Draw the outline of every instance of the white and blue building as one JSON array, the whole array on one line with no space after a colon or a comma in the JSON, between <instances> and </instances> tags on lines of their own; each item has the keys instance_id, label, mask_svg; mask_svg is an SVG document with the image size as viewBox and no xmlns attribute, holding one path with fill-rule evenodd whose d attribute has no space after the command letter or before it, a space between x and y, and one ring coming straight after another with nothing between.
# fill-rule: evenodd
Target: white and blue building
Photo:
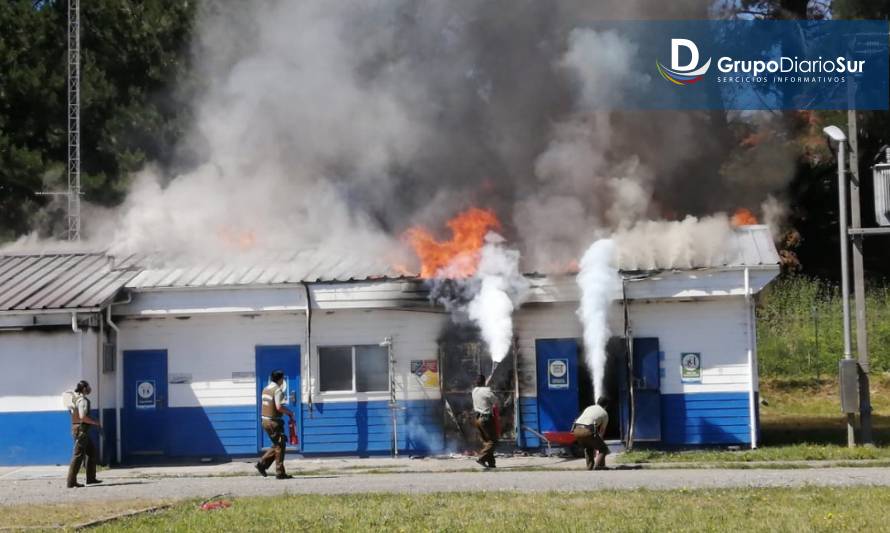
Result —
<instances>
[{"instance_id":1,"label":"white and blue building","mask_svg":"<svg viewBox=\"0 0 890 533\"><path fill-rule=\"evenodd\" d=\"M257 399L271 369L280 368L287 374L288 396L298 415L299 454L426 454L446 451L448 419L436 370L442 369L440 339L451 321L445 310L430 304L422 281L344 257L302 252L255 260L249 265L211 265L195 268L152 268L139 258L111 258L103 254L0 255L0 428L0 464L48 464L68 462L71 450L69 421L59 396L82 378L94 383L93 404L106 429L100 444L104 460L125 463L229 458L255 455L267 444L259 424ZM779 273L778 257L766 226L746 226L732 234L732 258L718 265L701 265L690 269L623 273L625 287L617 287L611 328L616 338L609 387L616 404L611 438L628 439L632 412L634 442L646 441L658 446L751 445L758 435L756 343L753 296ZM541 437L560 443L580 407L591 401L585 386L580 323L576 315L579 294L573 275L530 275L531 297L515 314L516 360L514 403L519 406L510 425L517 446L534 450L544 444ZM633 346L631 359L622 348Z\"/></svg>"}]
</instances>

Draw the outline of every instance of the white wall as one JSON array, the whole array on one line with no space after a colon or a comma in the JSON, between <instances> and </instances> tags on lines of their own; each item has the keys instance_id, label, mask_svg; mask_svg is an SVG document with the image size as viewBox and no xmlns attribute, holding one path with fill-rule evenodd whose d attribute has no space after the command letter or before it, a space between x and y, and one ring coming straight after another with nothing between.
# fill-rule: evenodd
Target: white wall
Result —
<instances>
[{"instance_id":1,"label":"white wall","mask_svg":"<svg viewBox=\"0 0 890 533\"><path fill-rule=\"evenodd\" d=\"M260 316L224 315L198 316L186 319L178 318L127 319L117 321L120 328L119 350L164 349L168 351L168 375L191 374L191 383L168 384L169 407L184 407L255 404L255 380L250 378L233 380L233 372L255 372L255 349L257 345L303 345L305 317L304 313L282 313Z\"/></svg>"},{"instance_id":2,"label":"white wall","mask_svg":"<svg viewBox=\"0 0 890 533\"><path fill-rule=\"evenodd\" d=\"M392 346L395 363L397 400L436 399L440 397L440 389L424 388L418 379L411 373L410 364L411 360L438 360L438 338L449 318L444 313L377 309L373 310L358 310L314 311L312 335L313 351L312 359L313 376L317 376L318 361L317 350L318 346L338 345L378 344L388 336L392 337ZM313 389L313 402L368 400L389 400L389 393L320 393L317 379L310 382Z\"/></svg>"},{"instance_id":3,"label":"white wall","mask_svg":"<svg viewBox=\"0 0 890 533\"><path fill-rule=\"evenodd\" d=\"M392 337L396 366L397 399L438 399L439 389L424 388L410 370L410 360L438 360L437 338L448 316L438 313L391 310L344 310L328 311L315 309L312 318L312 373L310 379L305 339L305 313L262 314L254 317L221 314L183 318L120 319L118 323L121 330L119 350L166 349L168 353L168 374L191 374L191 384L168 384L169 407L182 407L255 404L255 379L232 380L232 372L255 372L255 346L260 345L301 345L303 401L308 401L309 387L313 387L313 402L369 400L389 400L389 393L319 393L317 380L318 346L378 344L388 336Z\"/></svg>"},{"instance_id":4,"label":"white wall","mask_svg":"<svg viewBox=\"0 0 890 533\"><path fill-rule=\"evenodd\" d=\"M50 330L27 329L20 331L0 331L0 412L62 411L61 395L64 391L73 389L80 380L85 379L93 385L94 391L92 398L97 408L96 393L97 376L95 361L98 337L95 331L82 328L82 333L74 333L69 327ZM79 342L83 348L79 352Z\"/></svg>"},{"instance_id":5,"label":"white wall","mask_svg":"<svg viewBox=\"0 0 890 533\"><path fill-rule=\"evenodd\" d=\"M634 337L659 337L659 348L665 355L662 365L664 372L660 391L665 394L708 392L748 392L751 374L747 363L748 333L747 325L748 307L743 297L730 297L711 301L631 304L630 313ZM682 383L680 375L680 357L683 352L701 352L702 376L701 383Z\"/></svg>"},{"instance_id":6,"label":"white wall","mask_svg":"<svg viewBox=\"0 0 890 533\"><path fill-rule=\"evenodd\" d=\"M634 337L659 337L659 350L666 355L660 366L665 370L660 386L663 394L710 392L748 391L750 375L747 360L748 339L747 326L747 304L742 296L684 302L630 302L629 315ZM525 396L536 396L536 364L535 339L551 338L582 338L582 328L575 312L578 304L543 304L524 306L515 316L515 334L518 338L520 354L519 363L521 394ZM700 352L702 359L702 383L682 383L680 376L680 354L684 352ZM609 326L614 336L622 336L624 331L623 309L619 302L610 308Z\"/></svg>"}]
</instances>

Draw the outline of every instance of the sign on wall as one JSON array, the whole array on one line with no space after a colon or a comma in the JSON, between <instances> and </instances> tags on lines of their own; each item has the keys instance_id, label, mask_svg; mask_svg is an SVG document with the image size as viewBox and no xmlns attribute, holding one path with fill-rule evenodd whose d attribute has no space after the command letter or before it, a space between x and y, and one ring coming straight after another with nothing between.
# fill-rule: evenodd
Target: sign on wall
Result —
<instances>
[{"instance_id":1,"label":"sign on wall","mask_svg":"<svg viewBox=\"0 0 890 533\"><path fill-rule=\"evenodd\" d=\"M438 388L439 384L438 361L434 360L412 360L410 366L412 374L414 374L424 388Z\"/></svg>"},{"instance_id":2,"label":"sign on wall","mask_svg":"<svg viewBox=\"0 0 890 533\"><path fill-rule=\"evenodd\" d=\"M681 354L681 382L701 382L701 354L698 352L686 352Z\"/></svg>"},{"instance_id":3,"label":"sign on wall","mask_svg":"<svg viewBox=\"0 0 890 533\"><path fill-rule=\"evenodd\" d=\"M154 380L138 380L136 386L136 402L135 407L138 409L154 409L156 405L156 389Z\"/></svg>"},{"instance_id":4,"label":"sign on wall","mask_svg":"<svg viewBox=\"0 0 890 533\"><path fill-rule=\"evenodd\" d=\"M569 384L568 359L548 359L548 389L565 389L569 388Z\"/></svg>"}]
</instances>

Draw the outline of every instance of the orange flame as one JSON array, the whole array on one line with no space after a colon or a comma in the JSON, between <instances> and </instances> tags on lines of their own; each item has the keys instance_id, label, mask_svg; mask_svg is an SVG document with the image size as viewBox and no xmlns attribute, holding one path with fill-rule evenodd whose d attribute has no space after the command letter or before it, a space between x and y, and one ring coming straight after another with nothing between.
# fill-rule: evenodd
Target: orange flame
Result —
<instances>
[{"instance_id":1,"label":"orange flame","mask_svg":"<svg viewBox=\"0 0 890 533\"><path fill-rule=\"evenodd\" d=\"M217 231L218 236L227 247L242 250L248 250L254 247L257 240L254 230L237 230L227 227L220 227Z\"/></svg>"},{"instance_id":2,"label":"orange flame","mask_svg":"<svg viewBox=\"0 0 890 533\"><path fill-rule=\"evenodd\" d=\"M490 230L500 229L501 225L493 211L486 209L470 208L446 222L453 236L448 241L437 241L427 229L420 227L413 227L406 231L404 237L414 250L421 262L421 277L426 278L441 276L452 278L463 278L472 276L478 267L480 250L484 244L484 237Z\"/></svg>"},{"instance_id":3,"label":"orange flame","mask_svg":"<svg viewBox=\"0 0 890 533\"><path fill-rule=\"evenodd\" d=\"M731 224L735 227L758 224L758 221L756 217L749 209L744 208L740 208L736 210L731 219Z\"/></svg>"}]
</instances>

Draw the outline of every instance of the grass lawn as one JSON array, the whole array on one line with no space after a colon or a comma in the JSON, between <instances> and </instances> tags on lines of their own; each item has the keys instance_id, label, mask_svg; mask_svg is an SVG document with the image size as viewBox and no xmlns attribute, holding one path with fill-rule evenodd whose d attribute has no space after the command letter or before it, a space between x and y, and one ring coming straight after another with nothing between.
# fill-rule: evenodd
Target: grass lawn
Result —
<instances>
[{"instance_id":1,"label":"grass lawn","mask_svg":"<svg viewBox=\"0 0 890 533\"><path fill-rule=\"evenodd\" d=\"M131 500L129 501L83 502L72 504L40 505L18 505L10 506L0 505L0 529L31 528L50 528L67 527L93 521L100 518L112 516L130 511L149 508L161 504L155 500Z\"/></svg>"},{"instance_id":2,"label":"grass lawn","mask_svg":"<svg viewBox=\"0 0 890 533\"><path fill-rule=\"evenodd\" d=\"M798 379L763 379L760 386L761 396L768 404L760 406L762 446L756 450L727 451L723 450L699 450L676 452L637 450L617 457L617 461L624 463L681 462L741 463L755 461L796 461L819 460L847 461L869 459L890 461L890 376L878 373L871 378L874 435L877 448L846 448L846 417L839 413L839 402L836 382L832 380Z\"/></svg>"},{"instance_id":3,"label":"grass lawn","mask_svg":"<svg viewBox=\"0 0 890 533\"><path fill-rule=\"evenodd\" d=\"M509 493L398 495L292 496L236 499L228 509L201 511L196 501L181 503L170 509L119 520L97 527L97 531L409 531L640 531L877 531L889 528L882 510L890 506L890 488L799 488L653 491L644 490L527 494ZM47 514L58 513L49 506L32 507L35 511L46 510ZM6 523L10 525L25 525L18 522Z\"/></svg>"}]
</instances>

